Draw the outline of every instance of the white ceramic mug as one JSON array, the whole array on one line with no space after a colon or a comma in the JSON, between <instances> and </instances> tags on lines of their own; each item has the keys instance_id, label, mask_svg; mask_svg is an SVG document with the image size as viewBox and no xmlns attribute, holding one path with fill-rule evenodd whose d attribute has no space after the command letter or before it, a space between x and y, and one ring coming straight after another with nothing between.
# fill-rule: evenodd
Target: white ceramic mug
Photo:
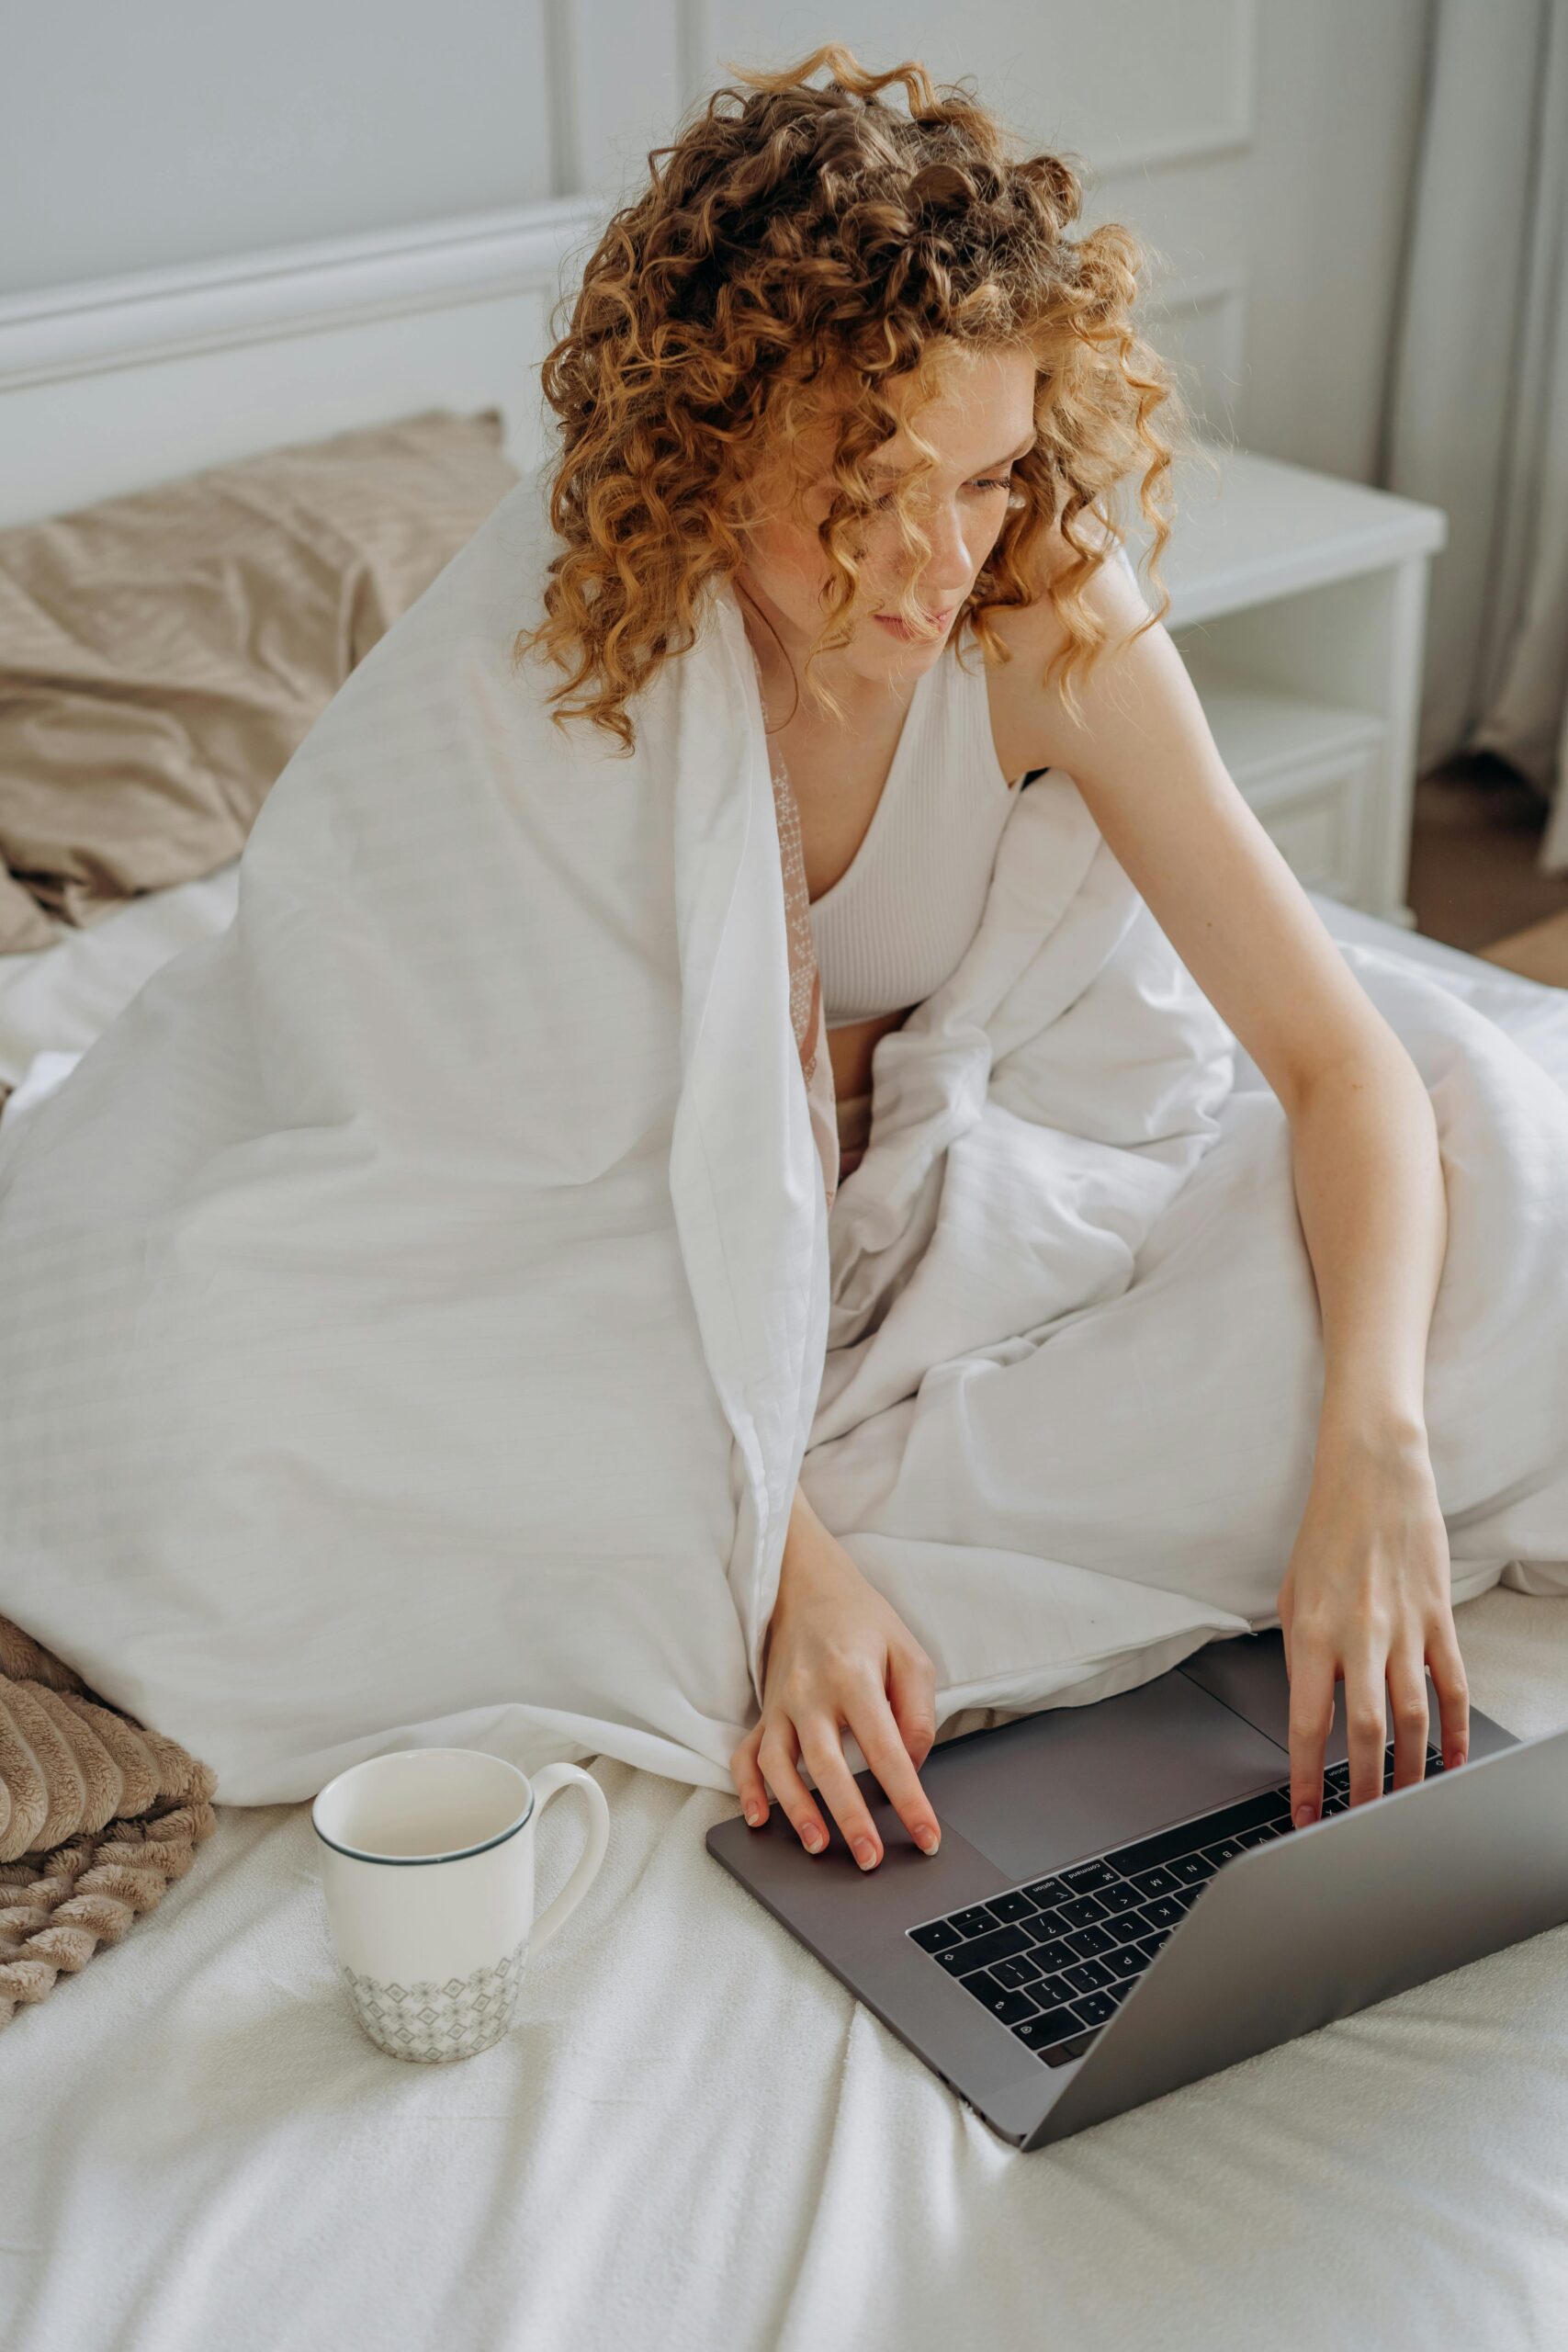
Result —
<instances>
[{"instance_id":1,"label":"white ceramic mug","mask_svg":"<svg viewBox=\"0 0 1568 2352\"><path fill-rule=\"evenodd\" d=\"M557 1762L532 1777L502 1758L459 1747L403 1750L357 1763L327 1783L311 1804L333 1942L355 2016L370 2039L392 2056L427 2064L469 2057L502 2038L513 2021L526 1953L547 1943L585 1894L604 1859L609 1831L608 1804L597 1781L573 1763ZM581 1787L589 1801L588 1842L562 1890L535 1920L535 1825L545 1805L566 1787Z\"/></svg>"}]
</instances>

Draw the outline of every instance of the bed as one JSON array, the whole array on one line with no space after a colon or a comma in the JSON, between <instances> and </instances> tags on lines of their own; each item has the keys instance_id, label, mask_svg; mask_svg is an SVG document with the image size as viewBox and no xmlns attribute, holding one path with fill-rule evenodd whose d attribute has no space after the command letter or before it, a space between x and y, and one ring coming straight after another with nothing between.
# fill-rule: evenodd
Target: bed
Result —
<instances>
[{"instance_id":1,"label":"bed","mask_svg":"<svg viewBox=\"0 0 1568 2352\"><path fill-rule=\"evenodd\" d=\"M443 2345L548 2352L1049 2343L1055 2352L1148 2344L1222 2352L1263 2342L1385 2352L1426 2340L1516 2351L1562 2344L1568 2284L1568 1928L1533 1939L1027 2158L1009 2149L716 1865L703 1841L734 1800L596 1757L614 1826L605 1866L564 1933L529 1966L516 2030L479 2058L448 2068L398 2065L361 2037L345 2008L329 1946L308 1805L219 1808L219 1828L152 1917L0 2037L0 2338L8 2352ZM214 457L256 443L263 387L301 432L447 398L459 406L497 396L536 346L541 292L581 220L547 207L539 217L254 261L158 291L66 289L40 356L39 319L0 318L0 513L42 512L193 462L182 419ZM0 957L0 1134L172 955L223 928L234 909L237 860L30 953ZM1496 1589L1459 1610L1474 1702L1521 1736L1568 1724L1568 1601ZM1568 998L1320 899L1336 936L1394 946L1489 1000L1568 1077ZM537 1831L540 1904L564 1881L581 1833L572 1806L548 1809ZM518 464L533 458L530 419L511 404ZM249 405L213 398L227 375Z\"/></svg>"}]
</instances>

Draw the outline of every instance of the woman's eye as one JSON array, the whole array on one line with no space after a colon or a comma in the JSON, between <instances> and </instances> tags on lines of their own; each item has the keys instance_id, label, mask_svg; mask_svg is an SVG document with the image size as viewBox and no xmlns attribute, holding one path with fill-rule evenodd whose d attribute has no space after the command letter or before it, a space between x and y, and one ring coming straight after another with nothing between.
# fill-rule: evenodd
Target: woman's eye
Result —
<instances>
[{"instance_id":1,"label":"woman's eye","mask_svg":"<svg viewBox=\"0 0 1568 2352\"><path fill-rule=\"evenodd\" d=\"M971 486L982 492L1009 491L1013 487L1011 477L999 478L979 478ZM895 493L888 493L874 502L874 512L890 508L895 504Z\"/></svg>"}]
</instances>

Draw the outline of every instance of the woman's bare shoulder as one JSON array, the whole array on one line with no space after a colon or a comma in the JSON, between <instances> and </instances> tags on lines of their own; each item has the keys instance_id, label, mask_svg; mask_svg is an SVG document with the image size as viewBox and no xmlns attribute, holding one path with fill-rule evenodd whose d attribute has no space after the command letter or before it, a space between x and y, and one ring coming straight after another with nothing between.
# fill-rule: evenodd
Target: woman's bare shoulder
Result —
<instances>
[{"instance_id":1,"label":"woman's bare shoulder","mask_svg":"<svg viewBox=\"0 0 1568 2352\"><path fill-rule=\"evenodd\" d=\"M1078 553L1053 525L1036 541L1025 571L1033 594L1030 605L996 609L987 616L988 624L1009 657L987 667L991 716L998 759L1010 779L1053 763L1060 752L1055 747L1052 716L1057 698L1044 690L1043 678L1066 639L1066 629L1050 599L1049 585ZM1123 639L1145 618L1149 610L1114 533L1096 516L1085 514L1075 526L1079 539L1099 548L1104 558L1081 592L1085 603L1106 631L1108 659L1113 639Z\"/></svg>"}]
</instances>

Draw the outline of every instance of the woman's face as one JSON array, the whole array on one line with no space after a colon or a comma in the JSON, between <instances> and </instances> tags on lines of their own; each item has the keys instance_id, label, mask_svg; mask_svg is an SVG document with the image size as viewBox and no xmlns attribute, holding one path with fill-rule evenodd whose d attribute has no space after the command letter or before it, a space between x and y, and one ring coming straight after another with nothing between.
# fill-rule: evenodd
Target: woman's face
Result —
<instances>
[{"instance_id":1,"label":"woman's face","mask_svg":"<svg viewBox=\"0 0 1568 2352\"><path fill-rule=\"evenodd\" d=\"M960 355L942 398L931 402L918 419L922 436L939 454L939 461L916 495L915 515L931 548L917 599L930 621L929 633L911 637L882 616L894 610L917 561L902 548L897 516L874 511L863 523L861 596L848 616L854 634L844 648L822 659L818 666L836 690L858 678L869 684L910 678L937 661L961 607L1000 534L1009 508L1012 462L1033 439L1036 368L1030 352L1018 348ZM799 520L784 514L754 527L739 582L776 630L798 676L826 616L825 597L832 569L815 532L832 502L832 427L824 424L803 452L808 463ZM914 464L917 456L902 427L866 461L867 470L887 481ZM895 385L889 398L901 412L908 402Z\"/></svg>"}]
</instances>

